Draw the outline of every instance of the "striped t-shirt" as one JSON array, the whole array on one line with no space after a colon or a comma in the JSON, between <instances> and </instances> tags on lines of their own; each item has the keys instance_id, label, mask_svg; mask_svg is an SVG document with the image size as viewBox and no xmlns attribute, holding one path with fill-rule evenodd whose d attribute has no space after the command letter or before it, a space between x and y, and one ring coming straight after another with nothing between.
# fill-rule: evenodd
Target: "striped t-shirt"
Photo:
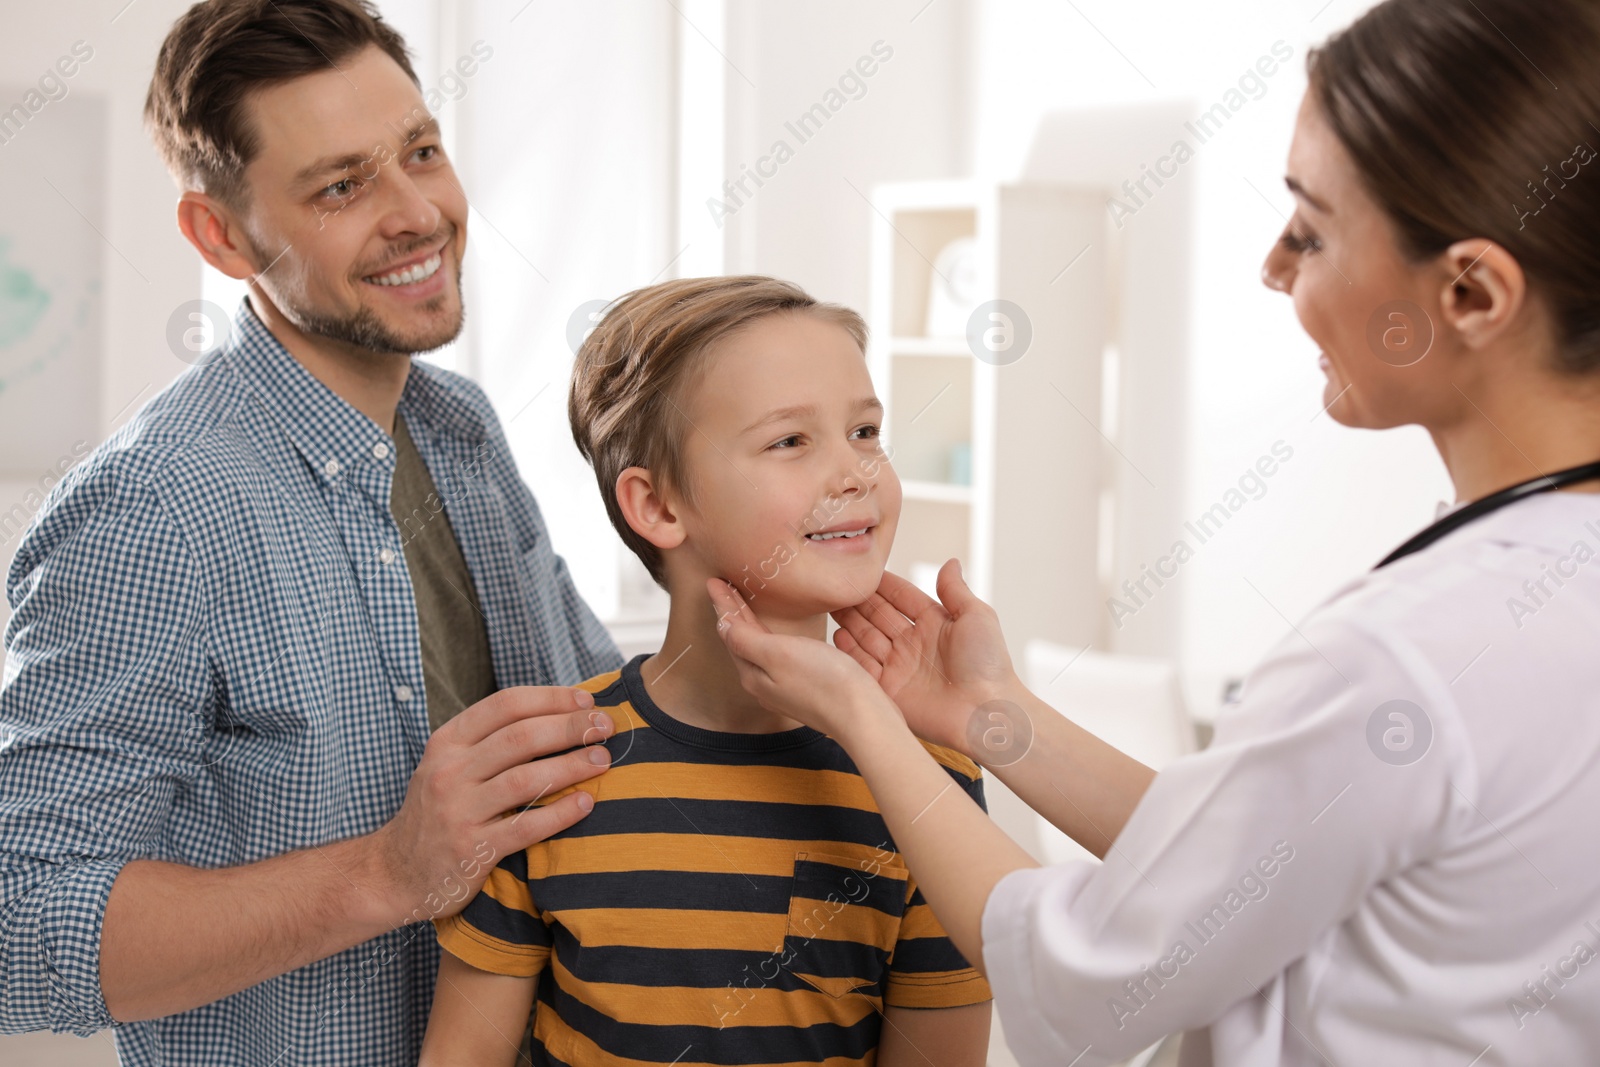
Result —
<instances>
[{"instance_id":1,"label":"striped t-shirt","mask_svg":"<svg viewBox=\"0 0 1600 1067\"><path fill-rule=\"evenodd\" d=\"M641 657L583 684L615 721L609 772L579 786L596 799L591 813L567 832L504 858L461 915L435 922L443 948L482 971L539 978L533 1024L535 1062L572 1065L827 1064L833 1067L869 1062L878 1044L884 1006L948 1008L988 1001L990 988L947 938L907 871L863 779L838 743L810 727L763 735L708 731L676 721L653 704L640 678ZM982 805L981 777L975 763L931 744L928 749L960 786Z\"/></svg>"}]
</instances>

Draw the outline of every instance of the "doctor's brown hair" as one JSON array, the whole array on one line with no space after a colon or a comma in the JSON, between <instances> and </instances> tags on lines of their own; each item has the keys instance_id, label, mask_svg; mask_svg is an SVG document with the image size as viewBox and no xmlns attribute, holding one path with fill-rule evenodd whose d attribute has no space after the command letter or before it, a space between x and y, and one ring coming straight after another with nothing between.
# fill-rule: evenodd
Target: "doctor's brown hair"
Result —
<instances>
[{"instance_id":1,"label":"doctor's brown hair","mask_svg":"<svg viewBox=\"0 0 1600 1067\"><path fill-rule=\"evenodd\" d=\"M382 19L368 0L206 0L191 7L174 24L160 48L144 109L145 124L170 173L183 189L196 189L237 206L244 186L243 172L258 151L258 136L247 118L250 93L307 75L335 69L368 46L378 46L420 87L402 36Z\"/></svg>"},{"instance_id":2,"label":"doctor's brown hair","mask_svg":"<svg viewBox=\"0 0 1600 1067\"><path fill-rule=\"evenodd\" d=\"M661 551L631 528L619 507L615 488L621 471L636 466L650 470L655 485L694 500L683 464L682 440L692 427L684 411L709 348L757 320L777 313L813 314L844 329L864 352L867 341L867 325L857 313L843 306L818 302L797 285L765 276L747 275L674 280L634 291L612 304L577 351L568 401L569 420L577 448L593 468L610 520L627 546L639 557L657 584L665 585Z\"/></svg>"},{"instance_id":3,"label":"doctor's brown hair","mask_svg":"<svg viewBox=\"0 0 1600 1067\"><path fill-rule=\"evenodd\" d=\"M1402 250L1415 262L1436 256L1460 239L1484 238L1501 245L1520 263L1533 293L1547 303L1555 324L1560 369L1576 374L1600 369L1600 127L1600 2L1587 0L1386 0L1308 55L1309 91L1374 197L1397 228Z\"/></svg>"}]
</instances>

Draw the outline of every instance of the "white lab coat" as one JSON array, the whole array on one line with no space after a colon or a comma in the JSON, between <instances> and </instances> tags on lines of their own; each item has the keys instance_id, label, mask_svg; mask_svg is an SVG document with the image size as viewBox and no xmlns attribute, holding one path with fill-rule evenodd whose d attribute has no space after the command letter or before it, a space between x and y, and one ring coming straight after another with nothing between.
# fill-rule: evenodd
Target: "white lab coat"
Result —
<instances>
[{"instance_id":1,"label":"white lab coat","mask_svg":"<svg viewBox=\"0 0 1600 1067\"><path fill-rule=\"evenodd\" d=\"M1252 1067L1330 1063L1339 1067L1600 1064L1600 495L1552 492L1500 510L1410 557L1347 584L1297 626L1246 679L1240 703L1223 712L1211 747L1171 764L1157 776L1101 866L1086 861L1014 872L998 883L983 912L984 958L1009 1044L1027 1067L1089 1067L1122 1059L1171 1032L1185 1031L1182 1064Z\"/></svg>"}]
</instances>

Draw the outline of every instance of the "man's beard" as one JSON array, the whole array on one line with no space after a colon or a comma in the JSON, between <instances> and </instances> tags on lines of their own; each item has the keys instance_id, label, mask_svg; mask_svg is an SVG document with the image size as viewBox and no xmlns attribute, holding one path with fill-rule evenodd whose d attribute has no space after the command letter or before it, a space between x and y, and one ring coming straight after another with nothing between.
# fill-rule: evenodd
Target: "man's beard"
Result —
<instances>
[{"instance_id":1,"label":"man's beard","mask_svg":"<svg viewBox=\"0 0 1600 1067\"><path fill-rule=\"evenodd\" d=\"M302 333L322 337L381 355L408 355L428 352L440 348L456 339L462 331L465 316L459 313L453 322L443 323L433 329L413 334L404 334L394 331L371 308L363 307L352 314L336 317L305 308L283 308L285 313ZM444 305L448 299L448 293L442 293L421 306L425 310L433 310ZM463 307L461 273L459 268L456 272L456 290L458 307Z\"/></svg>"},{"instance_id":2,"label":"man's beard","mask_svg":"<svg viewBox=\"0 0 1600 1067\"><path fill-rule=\"evenodd\" d=\"M431 331L408 336L394 332L369 308L364 307L349 315L336 317L274 297L279 310L304 334L322 337L380 355L410 355L430 352L450 343L460 336L464 324L464 305L461 263L456 263L456 294L458 307L463 309L453 322L442 324ZM250 247L259 262L275 263L279 257L265 257L254 239L247 239ZM444 305L449 295L443 293L422 305L424 310L433 310ZM456 232L453 227L450 236L452 243Z\"/></svg>"}]
</instances>

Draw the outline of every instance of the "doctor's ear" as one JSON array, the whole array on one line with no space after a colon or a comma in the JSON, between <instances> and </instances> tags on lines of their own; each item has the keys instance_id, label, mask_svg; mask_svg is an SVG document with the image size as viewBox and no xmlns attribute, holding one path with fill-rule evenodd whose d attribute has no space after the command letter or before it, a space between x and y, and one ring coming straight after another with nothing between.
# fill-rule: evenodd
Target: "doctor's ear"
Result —
<instances>
[{"instance_id":1,"label":"doctor's ear","mask_svg":"<svg viewBox=\"0 0 1600 1067\"><path fill-rule=\"evenodd\" d=\"M657 548L664 550L676 547L685 540L686 534L676 512L673 500L657 486L650 470L635 466L624 469L618 476L615 489L619 510L633 531Z\"/></svg>"},{"instance_id":2,"label":"doctor's ear","mask_svg":"<svg viewBox=\"0 0 1600 1067\"><path fill-rule=\"evenodd\" d=\"M1500 245L1485 239L1458 241L1445 251L1438 262L1446 276L1439 306L1446 326L1469 348L1481 348L1502 337L1517 320L1528 301L1527 279L1518 261Z\"/></svg>"}]
</instances>

